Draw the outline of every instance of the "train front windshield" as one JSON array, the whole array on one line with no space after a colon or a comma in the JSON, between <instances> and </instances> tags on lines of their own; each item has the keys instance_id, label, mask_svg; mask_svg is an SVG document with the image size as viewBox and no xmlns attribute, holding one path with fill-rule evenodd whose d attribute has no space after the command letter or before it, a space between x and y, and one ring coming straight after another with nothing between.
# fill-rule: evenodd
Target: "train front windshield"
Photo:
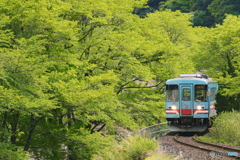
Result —
<instances>
[{"instance_id":1,"label":"train front windshield","mask_svg":"<svg viewBox=\"0 0 240 160\"><path fill-rule=\"evenodd\" d=\"M207 96L207 87L209 86L205 85L195 85L195 101L197 102L201 102L199 101L203 102L207 102L208 101Z\"/></svg>"},{"instance_id":2,"label":"train front windshield","mask_svg":"<svg viewBox=\"0 0 240 160\"><path fill-rule=\"evenodd\" d=\"M166 97L168 102L177 102L178 100L178 85L166 85Z\"/></svg>"}]
</instances>

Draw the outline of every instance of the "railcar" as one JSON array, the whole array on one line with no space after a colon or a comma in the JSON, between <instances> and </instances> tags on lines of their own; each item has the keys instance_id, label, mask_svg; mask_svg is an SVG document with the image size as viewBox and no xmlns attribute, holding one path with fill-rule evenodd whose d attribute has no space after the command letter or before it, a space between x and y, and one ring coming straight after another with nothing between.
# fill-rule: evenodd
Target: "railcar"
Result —
<instances>
[{"instance_id":1,"label":"railcar","mask_svg":"<svg viewBox=\"0 0 240 160\"><path fill-rule=\"evenodd\" d=\"M165 92L166 98L166 118L168 122L168 129L173 132L204 132L207 128L211 126L211 118L217 115L216 110L214 105L216 104L215 97L216 92L217 93L218 89L218 85L216 81L214 81L205 74L181 74L178 78L166 80L166 88Z\"/></svg>"}]
</instances>

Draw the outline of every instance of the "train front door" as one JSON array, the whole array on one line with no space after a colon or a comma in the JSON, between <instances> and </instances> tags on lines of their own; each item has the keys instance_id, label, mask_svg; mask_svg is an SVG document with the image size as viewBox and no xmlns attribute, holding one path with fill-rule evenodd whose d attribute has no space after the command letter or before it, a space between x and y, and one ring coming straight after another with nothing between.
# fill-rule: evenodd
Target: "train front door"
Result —
<instances>
[{"instance_id":1,"label":"train front door","mask_svg":"<svg viewBox=\"0 0 240 160\"><path fill-rule=\"evenodd\" d=\"M187 116L185 117L192 116L193 104L193 100L192 85L180 85L181 88L180 93L180 112L181 116Z\"/></svg>"}]
</instances>

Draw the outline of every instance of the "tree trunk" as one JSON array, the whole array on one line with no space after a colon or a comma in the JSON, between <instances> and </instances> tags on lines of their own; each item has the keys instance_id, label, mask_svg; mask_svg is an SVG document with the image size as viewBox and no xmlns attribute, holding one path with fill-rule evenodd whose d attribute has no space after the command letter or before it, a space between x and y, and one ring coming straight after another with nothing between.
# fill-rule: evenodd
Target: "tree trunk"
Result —
<instances>
[{"instance_id":1,"label":"tree trunk","mask_svg":"<svg viewBox=\"0 0 240 160\"><path fill-rule=\"evenodd\" d=\"M72 126L71 117L70 109L68 109L67 118L68 116L68 128L70 128ZM69 152L72 153L73 152L73 148L72 145L69 144L68 147ZM68 158L70 160L74 160L74 158L71 153L70 155L69 153Z\"/></svg>"},{"instance_id":2,"label":"tree trunk","mask_svg":"<svg viewBox=\"0 0 240 160\"><path fill-rule=\"evenodd\" d=\"M28 151L31 139L33 133L35 129L37 123L42 117L37 120L38 119L34 119L34 114L31 114L31 124L28 137L24 150L24 151Z\"/></svg>"},{"instance_id":3,"label":"tree trunk","mask_svg":"<svg viewBox=\"0 0 240 160\"><path fill-rule=\"evenodd\" d=\"M71 111L70 113L71 109L68 109L67 117L68 119L68 128L70 128L72 124L71 121L72 120L71 117ZM69 144L68 147L69 153L73 153L74 151L74 150L73 146ZM68 159L71 160L75 160L76 159L74 155L72 154L68 154Z\"/></svg>"},{"instance_id":4,"label":"tree trunk","mask_svg":"<svg viewBox=\"0 0 240 160\"><path fill-rule=\"evenodd\" d=\"M13 122L11 123L11 127L12 129L11 130L12 134L11 139L11 143L14 144L16 143L16 137L17 139L16 134L17 128L19 116L19 112L15 114L13 114Z\"/></svg>"},{"instance_id":5,"label":"tree trunk","mask_svg":"<svg viewBox=\"0 0 240 160\"><path fill-rule=\"evenodd\" d=\"M74 109L72 112L72 117L74 123L76 121L74 113Z\"/></svg>"},{"instance_id":6,"label":"tree trunk","mask_svg":"<svg viewBox=\"0 0 240 160\"><path fill-rule=\"evenodd\" d=\"M240 111L240 99L238 103L239 104L239 108L238 111Z\"/></svg>"},{"instance_id":7,"label":"tree trunk","mask_svg":"<svg viewBox=\"0 0 240 160\"><path fill-rule=\"evenodd\" d=\"M5 111L4 113L3 126L2 124L3 131L5 129L7 118L7 113L9 112ZM4 142L4 132L2 133L1 142Z\"/></svg>"},{"instance_id":8,"label":"tree trunk","mask_svg":"<svg viewBox=\"0 0 240 160\"><path fill-rule=\"evenodd\" d=\"M63 124L63 120L62 120L64 116L62 115L60 115L59 118L59 124L62 125Z\"/></svg>"}]
</instances>

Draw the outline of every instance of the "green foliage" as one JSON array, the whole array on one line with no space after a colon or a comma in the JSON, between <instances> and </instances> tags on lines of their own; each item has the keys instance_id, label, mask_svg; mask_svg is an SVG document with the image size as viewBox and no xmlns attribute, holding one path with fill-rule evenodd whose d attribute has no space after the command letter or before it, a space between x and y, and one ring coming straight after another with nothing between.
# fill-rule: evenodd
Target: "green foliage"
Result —
<instances>
[{"instance_id":1,"label":"green foliage","mask_svg":"<svg viewBox=\"0 0 240 160\"><path fill-rule=\"evenodd\" d=\"M25 160L29 160L27 159L31 160L29 159L31 158L26 155L27 153L22 150L23 149L17 147L17 146L9 144L9 143L0 142L0 151L1 149L0 155L0 159L5 159L20 160L18 159Z\"/></svg>"},{"instance_id":2,"label":"green foliage","mask_svg":"<svg viewBox=\"0 0 240 160\"><path fill-rule=\"evenodd\" d=\"M0 24L0 93L1 145L5 145L11 148L4 150L4 156L10 156L15 153L11 147L17 147L16 151L26 155L26 151L32 153L32 157L38 159L63 159L66 155L69 160L78 159L91 159L96 154L101 154L112 145L116 131L115 125L119 125L128 130L136 130L141 127L154 124L159 120L163 121L165 117L165 107L163 93L166 80L177 76L182 73L193 73L197 70L207 70L210 77L217 78L220 85L220 90L217 97L219 111L235 109L239 109L240 104L239 81L239 17L228 15L221 26L217 24L216 28L192 27L198 25L211 26L213 21L209 11L204 11L211 2L201 1L168 1L164 4L164 1L136 1L132 0L124 2L117 0L96 2L91 0L83 1L26 1L9 0L0 2L1 19ZM147 4L153 9L143 20L132 13L134 9ZM164 11L155 11L159 2L164 5ZM178 9L184 12L194 11L193 14L169 11L167 8L174 10ZM146 152L138 148L140 154L146 156ZM129 148L129 155L135 155L134 151Z\"/></svg>"},{"instance_id":3,"label":"green foliage","mask_svg":"<svg viewBox=\"0 0 240 160\"><path fill-rule=\"evenodd\" d=\"M155 141L150 140L146 138L141 138L139 135L134 137L129 137L128 139L123 142L123 147L127 152L127 159L145 159L147 155L148 151L154 150L157 149L158 145L159 144Z\"/></svg>"},{"instance_id":4,"label":"green foliage","mask_svg":"<svg viewBox=\"0 0 240 160\"><path fill-rule=\"evenodd\" d=\"M136 14L140 16L138 17L144 18L146 17L148 13L153 13L158 10L163 11L167 9L174 11L180 10L183 13L189 13L194 15L192 18L191 22L193 23L193 26L198 26L215 27L216 24L222 24L223 20L226 18L226 14L238 15L240 14L239 9L239 3L238 1L230 0L148 0L147 4L140 7L135 8L132 14Z\"/></svg>"},{"instance_id":5,"label":"green foliage","mask_svg":"<svg viewBox=\"0 0 240 160\"><path fill-rule=\"evenodd\" d=\"M217 102L216 106L218 113L220 113L226 111L232 111L232 109L237 110L239 110L239 101L238 103L236 95L231 96L227 95L227 96L224 94L220 94L225 92L222 91L226 88L227 88L226 85L220 85L221 88L220 89L218 93L217 93L215 98Z\"/></svg>"},{"instance_id":6,"label":"green foliage","mask_svg":"<svg viewBox=\"0 0 240 160\"><path fill-rule=\"evenodd\" d=\"M230 15L229 14L224 21L223 25L217 25L216 28L207 29L201 28L195 28L199 38L195 40L198 42L193 45L192 49L196 54L194 55L194 59L196 66L196 68L200 69L208 70L208 74L212 77L218 78L218 82L220 86L219 94L217 96L217 101L219 101L218 106L219 111L227 110L231 111L232 108L239 109L240 104L239 97L239 88L236 86L239 86L239 75L238 73L239 67L238 63L239 59L239 41L240 43L239 34L240 29L239 26L240 21L238 17ZM226 97L222 99L221 95Z\"/></svg>"},{"instance_id":7,"label":"green foliage","mask_svg":"<svg viewBox=\"0 0 240 160\"><path fill-rule=\"evenodd\" d=\"M165 2L165 0L148 0L147 4L142 6L141 8L134 8L133 12L131 13L139 15L140 18L145 18L147 15L147 13L153 13L158 10L160 4Z\"/></svg>"},{"instance_id":8,"label":"green foliage","mask_svg":"<svg viewBox=\"0 0 240 160\"><path fill-rule=\"evenodd\" d=\"M240 134L239 136L240 130L240 126L239 122L240 118L240 113L236 111L233 110L232 112L222 112L215 120L214 118L213 126L209 135L197 138L200 140L208 142L218 142L222 143L231 144L238 146L240 146Z\"/></svg>"},{"instance_id":9,"label":"green foliage","mask_svg":"<svg viewBox=\"0 0 240 160\"><path fill-rule=\"evenodd\" d=\"M148 6L154 8L154 9L158 9L160 3L164 2L166 0L149 0L147 3Z\"/></svg>"},{"instance_id":10,"label":"green foliage","mask_svg":"<svg viewBox=\"0 0 240 160\"><path fill-rule=\"evenodd\" d=\"M214 20L211 15L210 15L208 11L199 10L195 10L197 11L193 12L194 15L191 21L193 24L193 26L199 26L212 27L214 24Z\"/></svg>"},{"instance_id":11,"label":"green foliage","mask_svg":"<svg viewBox=\"0 0 240 160\"><path fill-rule=\"evenodd\" d=\"M132 0L124 2L118 0L110 1L60 1L11 0L0 2L1 19L0 24L0 33L1 37L0 46L0 103L1 133L0 138L3 145L16 146L18 151L24 154L28 151L34 159L64 159L65 155L69 160L78 159L91 159L94 154L101 153L108 147L112 145L113 138L116 133L114 125L119 125L130 130L135 130L142 126L153 124L159 120L164 120L164 98L162 94L166 79L177 76L180 72L194 72L193 62L188 61L187 46L191 45L188 38L191 29L189 19L190 15L168 11L149 14L147 18L141 19L132 13L135 7L140 7L146 4L145 0L138 1ZM6 157L13 153L6 151Z\"/></svg>"},{"instance_id":12,"label":"green foliage","mask_svg":"<svg viewBox=\"0 0 240 160\"><path fill-rule=\"evenodd\" d=\"M160 150L158 151L155 153L154 153L150 156L145 159L146 160L160 160L158 159L165 160L171 160L175 158L174 155L168 155L164 153L162 153L164 152Z\"/></svg>"},{"instance_id":13,"label":"green foliage","mask_svg":"<svg viewBox=\"0 0 240 160\"><path fill-rule=\"evenodd\" d=\"M211 29L198 27L192 29L191 25L209 25L203 18L209 16L209 12L204 12L199 8L205 8L210 4L204 1L167 1L164 10L150 13L143 19L132 13L135 8L139 8L147 4L155 11L159 2L163 5L163 1L148 1L144 0L138 1L132 0L124 2L118 0L97 2L92 0L82 1L34 1L11 0L0 2L0 37L0 94L1 144L17 147L16 151L25 154L27 150L35 159L63 159L65 155L69 160L78 159L91 159L94 154L102 153L112 144L116 131L114 124L130 130L135 130L141 127L153 124L160 120L165 120L165 108L164 99L162 95L166 80L177 76L182 73L191 73L204 69L208 70L211 77L218 78L219 83L222 87L220 94L225 97L230 97L227 103L220 103L228 105L227 110L240 104L239 83L239 17L228 15L223 24ZM192 14L171 11L166 9L172 6L185 12L194 11L193 24L188 20L192 19ZM12 155L13 150L5 150L6 156ZM231 101L236 99L237 103Z\"/></svg>"},{"instance_id":14,"label":"green foliage","mask_svg":"<svg viewBox=\"0 0 240 160\"><path fill-rule=\"evenodd\" d=\"M164 3L162 3L161 8L161 10L170 9L173 11L180 10L184 13L186 13L190 12L192 8L195 3L195 0L169 0Z\"/></svg>"},{"instance_id":15,"label":"green foliage","mask_svg":"<svg viewBox=\"0 0 240 160\"><path fill-rule=\"evenodd\" d=\"M11 134L8 133L7 129L4 130L0 130L1 139L0 140L1 140L0 145L0 151L1 149L0 155L0 159L4 159L9 160L7 159L17 160L21 159L22 160L28 160L28 159L30 160L30 156L27 156L27 152L22 150L24 149L21 147L19 147L14 144L12 144L8 143L8 141L11 137L10 138Z\"/></svg>"},{"instance_id":16,"label":"green foliage","mask_svg":"<svg viewBox=\"0 0 240 160\"><path fill-rule=\"evenodd\" d=\"M196 0L177 0L177 3L181 5L181 11L186 12L184 13L190 12L190 11L192 8Z\"/></svg>"},{"instance_id":17,"label":"green foliage","mask_svg":"<svg viewBox=\"0 0 240 160\"><path fill-rule=\"evenodd\" d=\"M196 0L196 1L192 9L192 11L197 11L195 10L202 11L207 11L208 6L214 1L212 0Z\"/></svg>"},{"instance_id":18,"label":"green foliage","mask_svg":"<svg viewBox=\"0 0 240 160\"><path fill-rule=\"evenodd\" d=\"M133 135L135 136L131 136L125 139L117 145L110 148L109 149L110 152L107 152L102 155L101 156L102 159L113 159L117 160L118 159L129 160L133 160L137 159L142 160L149 156L149 153L157 149L158 147L158 142L150 139L146 137L142 137L139 135Z\"/></svg>"},{"instance_id":19,"label":"green foliage","mask_svg":"<svg viewBox=\"0 0 240 160\"><path fill-rule=\"evenodd\" d=\"M213 0L196 0L196 1L191 9L191 13L195 14L194 15L192 18L191 22L193 23L193 26L202 26L207 27L211 28L209 27L214 27L215 25L215 20L214 15L213 17L208 9L208 6L211 5L211 4Z\"/></svg>"},{"instance_id":20,"label":"green foliage","mask_svg":"<svg viewBox=\"0 0 240 160\"><path fill-rule=\"evenodd\" d=\"M190 21L193 23L193 26L198 26L215 27L216 24L222 24L223 20L226 18L226 14L238 15L240 14L239 9L239 1L231 0L167 0L166 2L162 1L161 3L160 1L160 7L159 7L161 11L168 9L170 9L173 11L179 10L184 13L191 13L194 15L193 20Z\"/></svg>"},{"instance_id":21,"label":"green foliage","mask_svg":"<svg viewBox=\"0 0 240 160\"><path fill-rule=\"evenodd\" d=\"M181 5L176 1L178 0L168 0L164 3L163 1L160 6L160 11L165 11L163 10L169 9L173 11L181 10Z\"/></svg>"},{"instance_id":22,"label":"green foliage","mask_svg":"<svg viewBox=\"0 0 240 160\"><path fill-rule=\"evenodd\" d=\"M208 8L210 12L215 18L216 23L218 23L222 24L223 20L226 18L226 14L239 15L240 13L240 7L239 0L215 0L211 3L212 4L208 6Z\"/></svg>"}]
</instances>

